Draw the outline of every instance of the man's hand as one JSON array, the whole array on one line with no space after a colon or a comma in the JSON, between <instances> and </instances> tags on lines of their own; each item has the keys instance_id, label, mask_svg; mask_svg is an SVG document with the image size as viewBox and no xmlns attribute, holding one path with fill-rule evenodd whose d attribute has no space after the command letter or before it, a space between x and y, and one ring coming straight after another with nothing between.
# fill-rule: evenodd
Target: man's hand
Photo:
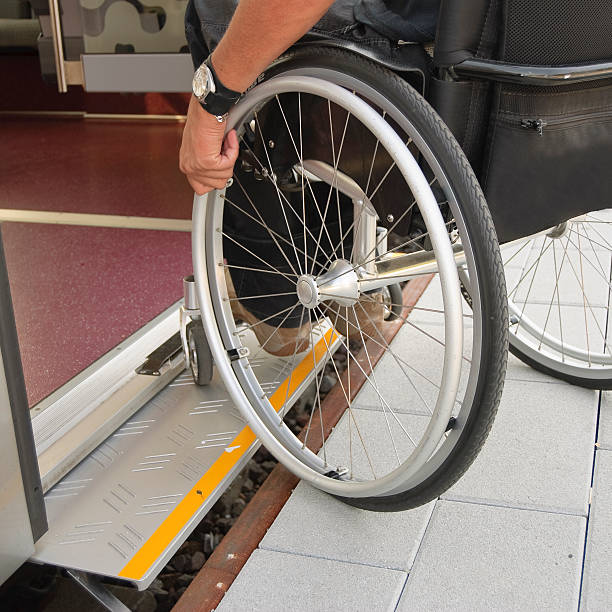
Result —
<instances>
[{"instance_id":1,"label":"man's hand","mask_svg":"<svg viewBox=\"0 0 612 612\"><path fill-rule=\"evenodd\" d=\"M189 183L197 194L201 195L216 189L222 189L232 175L234 165L239 151L238 140L235 130L231 130L224 138L225 128L225 122L219 123L215 117L203 109L197 100L192 96L189 106L180 152L180 169L187 177Z\"/></svg>"}]
</instances>

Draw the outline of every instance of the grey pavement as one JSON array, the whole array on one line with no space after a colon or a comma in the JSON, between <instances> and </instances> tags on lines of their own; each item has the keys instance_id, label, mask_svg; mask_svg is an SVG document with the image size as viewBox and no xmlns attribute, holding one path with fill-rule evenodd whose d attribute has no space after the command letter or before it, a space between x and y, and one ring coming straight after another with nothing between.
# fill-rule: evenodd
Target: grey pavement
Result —
<instances>
[{"instance_id":1,"label":"grey pavement","mask_svg":"<svg viewBox=\"0 0 612 612\"><path fill-rule=\"evenodd\" d=\"M221 611L385 610L402 612L440 610L506 610L603 611L612 609L612 393L578 388L536 371L510 356L505 389L494 427L478 458L460 481L438 499L422 507L400 513L374 513L351 508L301 482L217 609ZM356 400L359 418L372 420L381 412L366 385ZM420 408L399 415L416 428L427 421ZM420 325L434 335L436 323L425 310L415 313ZM438 301L437 289L431 286L418 304L433 307ZM394 346L415 348L416 340L403 331L394 341ZM383 367L379 383L392 386L393 380ZM424 369L431 356L423 355Z\"/></svg>"},{"instance_id":2,"label":"grey pavement","mask_svg":"<svg viewBox=\"0 0 612 612\"><path fill-rule=\"evenodd\" d=\"M599 446L603 449L612 450L612 391L604 391L602 395L599 426L597 439Z\"/></svg>"},{"instance_id":3,"label":"grey pavement","mask_svg":"<svg viewBox=\"0 0 612 612\"><path fill-rule=\"evenodd\" d=\"M612 525L612 451L601 450L597 452L596 464L594 478L593 496L585 561L583 589L582 610L589 612L610 609L612 600L611 562L612 558L612 538L610 533Z\"/></svg>"},{"instance_id":4,"label":"grey pavement","mask_svg":"<svg viewBox=\"0 0 612 612\"><path fill-rule=\"evenodd\" d=\"M345 563L313 557L257 549L251 556L218 607L218 612L286 612L290 610L308 610L314 612L325 612L338 608L339 602L345 610L369 612L388 611L400 597L405 581L405 572L351 563Z\"/></svg>"}]
</instances>

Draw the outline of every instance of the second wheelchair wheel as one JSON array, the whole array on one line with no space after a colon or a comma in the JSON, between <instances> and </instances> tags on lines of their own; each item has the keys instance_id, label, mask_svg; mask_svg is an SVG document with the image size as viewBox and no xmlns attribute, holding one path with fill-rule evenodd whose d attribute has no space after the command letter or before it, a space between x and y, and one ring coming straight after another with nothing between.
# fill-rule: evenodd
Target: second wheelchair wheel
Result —
<instances>
[{"instance_id":1,"label":"second wheelchair wheel","mask_svg":"<svg viewBox=\"0 0 612 612\"><path fill-rule=\"evenodd\" d=\"M428 502L452 485L475 458L491 427L503 387L507 344L507 305L500 256L491 220L477 182L461 150L437 115L413 89L392 73L350 53L326 49L296 52L279 60L231 113L230 126L237 128L241 150L231 187L195 200L193 224L194 270L202 316L216 364L231 396L267 449L302 479L354 506L381 511L402 510ZM474 309L463 311L457 261L465 267ZM293 404L299 400L307 413L298 436L287 424ZM382 289L407 281L401 298L385 304ZM384 320L389 306L395 309L395 319ZM337 380L329 402L322 397ZM301 395L311 389L308 401Z\"/></svg>"},{"instance_id":2,"label":"second wheelchair wheel","mask_svg":"<svg viewBox=\"0 0 612 612\"><path fill-rule=\"evenodd\" d=\"M520 359L536 369L576 385L599 389L612 389L612 346L609 314L612 272L612 209L607 209L579 216L539 234L502 246L502 253L507 278L510 316L510 351Z\"/></svg>"}]
</instances>

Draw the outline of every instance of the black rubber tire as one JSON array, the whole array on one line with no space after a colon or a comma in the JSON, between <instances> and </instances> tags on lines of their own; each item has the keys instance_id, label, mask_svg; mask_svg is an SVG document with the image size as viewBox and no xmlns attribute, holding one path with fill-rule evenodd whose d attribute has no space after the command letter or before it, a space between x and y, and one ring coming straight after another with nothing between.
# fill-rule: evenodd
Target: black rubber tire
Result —
<instances>
[{"instance_id":1,"label":"black rubber tire","mask_svg":"<svg viewBox=\"0 0 612 612\"><path fill-rule=\"evenodd\" d=\"M577 386L590 389L603 390L612 390L612 378L597 379L584 377L575 376L555 369L548 366L536 359L530 357L510 342L509 347L510 352L520 360L534 369L538 371Z\"/></svg>"},{"instance_id":2,"label":"black rubber tire","mask_svg":"<svg viewBox=\"0 0 612 612\"><path fill-rule=\"evenodd\" d=\"M296 68L320 68L350 75L364 82L381 94L408 117L427 142L443 169L460 205L473 249L481 294L480 299L484 316L480 362L480 374L476 388L473 405L455 446L443 462L431 475L416 486L404 492L388 496L361 498L337 497L346 503L360 508L377 511L398 511L420 506L439 496L456 482L472 463L483 445L491 428L502 394L507 358L508 334L507 300L503 268L495 230L480 186L463 152L447 127L427 102L408 83L386 68L353 53L329 47L307 47L296 49L279 58L265 73L264 78L268 79Z\"/></svg>"},{"instance_id":3,"label":"black rubber tire","mask_svg":"<svg viewBox=\"0 0 612 612\"><path fill-rule=\"evenodd\" d=\"M213 358L201 321L195 320L190 323L187 329L187 340L190 351L190 362L189 364L192 374L195 383L200 386L205 386L209 384L213 376ZM193 347L198 366L193 365L192 348Z\"/></svg>"}]
</instances>

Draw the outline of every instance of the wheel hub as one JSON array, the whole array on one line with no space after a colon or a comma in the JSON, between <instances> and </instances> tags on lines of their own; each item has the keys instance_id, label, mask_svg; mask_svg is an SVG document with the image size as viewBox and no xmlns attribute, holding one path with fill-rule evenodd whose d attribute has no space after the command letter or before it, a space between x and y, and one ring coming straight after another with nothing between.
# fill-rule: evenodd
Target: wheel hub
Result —
<instances>
[{"instance_id":1,"label":"wheel hub","mask_svg":"<svg viewBox=\"0 0 612 612\"><path fill-rule=\"evenodd\" d=\"M298 279L297 288L297 294L300 301L306 308L314 308L320 303L319 290L318 290L316 278L310 275L303 275Z\"/></svg>"},{"instance_id":2,"label":"wheel hub","mask_svg":"<svg viewBox=\"0 0 612 612\"><path fill-rule=\"evenodd\" d=\"M299 277L297 284L297 295L302 305L309 309L313 309L324 301L334 301L344 306L352 306L358 301L360 293L359 286L359 278L353 266L347 260L339 259L334 261L325 273L317 277L306 274Z\"/></svg>"}]
</instances>

